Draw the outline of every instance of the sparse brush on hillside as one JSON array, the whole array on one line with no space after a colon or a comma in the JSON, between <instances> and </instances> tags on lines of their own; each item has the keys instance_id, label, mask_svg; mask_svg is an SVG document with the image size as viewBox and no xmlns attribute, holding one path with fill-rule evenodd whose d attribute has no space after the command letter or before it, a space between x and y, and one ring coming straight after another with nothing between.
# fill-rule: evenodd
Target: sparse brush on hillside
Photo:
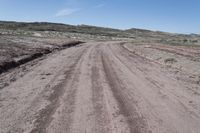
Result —
<instances>
[{"instance_id":1,"label":"sparse brush on hillside","mask_svg":"<svg viewBox=\"0 0 200 133\"><path fill-rule=\"evenodd\" d=\"M40 32L44 32L49 31L48 34L56 34L56 38L59 34L59 36L66 37L66 34L63 36L63 33L71 34L70 35L72 38L74 34L78 39L81 36L87 35L87 37L82 37L87 39L91 38L95 38L98 40L105 40L103 39L110 40L119 40L116 38L126 38L137 41L148 42L156 42L165 44L180 45L200 45L200 35L193 34L189 35L179 34L175 34L157 31L153 31L133 28L134 29L123 30L108 28L84 25L76 25L78 26L63 24L58 23L38 22L29 23L19 22L12 22L0 21L0 30L12 30L8 33L12 35L12 31L14 31L13 34L16 31L25 31L27 36L28 35L32 35L34 33L27 33L31 31ZM24 34L23 32L20 33Z\"/></svg>"}]
</instances>

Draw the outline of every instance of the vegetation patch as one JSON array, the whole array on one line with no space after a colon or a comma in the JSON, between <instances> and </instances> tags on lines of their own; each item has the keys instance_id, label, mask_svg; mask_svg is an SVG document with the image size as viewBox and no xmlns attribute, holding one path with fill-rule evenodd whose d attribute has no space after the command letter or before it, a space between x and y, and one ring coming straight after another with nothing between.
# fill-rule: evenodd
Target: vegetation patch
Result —
<instances>
[{"instance_id":1,"label":"vegetation patch","mask_svg":"<svg viewBox=\"0 0 200 133\"><path fill-rule=\"evenodd\" d=\"M168 58L164 60L165 63L169 63L172 64L177 62L177 60L173 58Z\"/></svg>"}]
</instances>

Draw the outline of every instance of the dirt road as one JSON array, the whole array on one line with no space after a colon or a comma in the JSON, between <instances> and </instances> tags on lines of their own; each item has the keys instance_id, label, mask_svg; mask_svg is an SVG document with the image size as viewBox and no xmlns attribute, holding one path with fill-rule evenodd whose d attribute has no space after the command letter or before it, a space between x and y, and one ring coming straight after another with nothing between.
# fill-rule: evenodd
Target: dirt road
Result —
<instances>
[{"instance_id":1,"label":"dirt road","mask_svg":"<svg viewBox=\"0 0 200 133\"><path fill-rule=\"evenodd\" d=\"M80 46L69 48L48 56L34 64L28 64L22 69L18 68L3 75L2 80L9 80L14 75L15 79L0 90L0 132L3 133L68 133L153 133L200 133L200 93L198 93L200 89L199 84L193 84L182 80L178 80L173 73L160 64L147 59L132 52L122 46L120 42L93 42L83 44ZM193 92L196 86L196 93Z\"/></svg>"}]
</instances>

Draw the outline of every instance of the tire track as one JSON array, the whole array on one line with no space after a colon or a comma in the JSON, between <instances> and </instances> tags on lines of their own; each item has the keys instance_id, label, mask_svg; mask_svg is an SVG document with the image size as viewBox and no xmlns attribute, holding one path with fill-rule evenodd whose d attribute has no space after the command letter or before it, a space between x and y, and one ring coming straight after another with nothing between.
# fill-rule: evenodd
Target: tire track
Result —
<instances>
[{"instance_id":1,"label":"tire track","mask_svg":"<svg viewBox=\"0 0 200 133\"><path fill-rule=\"evenodd\" d=\"M60 73L64 73L65 76L63 80L57 85L52 88L53 91L47 99L50 103L50 104L39 112L39 115L38 115L34 125L35 125L34 129L30 132L33 133L37 132L41 133L45 133L47 128L53 119L53 117L52 117L56 110L59 106L59 102L60 96L61 98L66 90L65 91L66 84L69 84L70 80L74 75L75 77L74 72L77 65L78 64L79 64L81 59L83 55L87 49L87 48L83 50L82 50L77 57L77 58L71 66L69 66L69 70L65 71L66 70L61 70L58 74L58 76L62 74ZM69 90L69 95L70 97L74 97L75 93L75 90ZM57 76L45 87L45 88L49 88L52 83L57 79ZM74 100L72 98L68 98L73 100L69 100L69 104L70 102L72 104ZM71 112L72 112L72 110L68 111ZM47 89L43 90L45 91ZM72 107L71 109L73 109ZM63 72L64 71L66 72Z\"/></svg>"},{"instance_id":2,"label":"tire track","mask_svg":"<svg viewBox=\"0 0 200 133\"><path fill-rule=\"evenodd\" d=\"M108 82L116 100L117 100L120 108L121 113L127 118L127 122L128 122L131 133L143 133L148 132L147 130L147 126L145 121L143 117L138 113L136 108L137 105L133 103L136 103L136 101L133 101L129 100L126 93L128 93L126 88L123 84L123 83L119 78L118 80L118 76L114 71L114 69L113 69L111 64L108 64L112 61L109 61L103 54L102 58L103 66L106 76Z\"/></svg>"},{"instance_id":3,"label":"tire track","mask_svg":"<svg viewBox=\"0 0 200 133\"><path fill-rule=\"evenodd\" d=\"M186 89L182 85L171 79L172 77L168 77L162 70L161 66L155 63L145 59L144 59L139 56L133 54L135 53L130 53L134 56L130 56L130 54L125 51L118 46L112 47L109 45L112 49L110 53L114 52L113 56L115 56L123 65L129 69L129 71L133 73L130 77L130 82L132 78L136 82L129 85L136 86L135 93L142 98L139 103L142 112L142 107L148 108L149 112L143 111L144 116L147 118L149 124L152 128L152 131L157 132L183 132L194 131L198 129L196 125L199 123L198 119L199 115L196 110L191 108L191 107L188 103L188 97L197 103L197 99L191 97L181 89ZM182 129L180 125L185 125ZM191 122L187 122L187 120L190 121ZM137 79L135 75L137 75ZM128 72L127 75L128 77ZM123 79L126 77L122 78Z\"/></svg>"},{"instance_id":4,"label":"tire track","mask_svg":"<svg viewBox=\"0 0 200 133\"><path fill-rule=\"evenodd\" d=\"M93 63L91 79L92 79L92 100L94 108L95 116L95 133L109 133L111 132L111 128L109 126L109 115L106 109L105 98L103 90L104 89L102 85L102 81L100 81L100 72L101 60L99 60L100 54L100 49L96 47L96 49L93 54L94 54L93 59L94 65Z\"/></svg>"}]
</instances>

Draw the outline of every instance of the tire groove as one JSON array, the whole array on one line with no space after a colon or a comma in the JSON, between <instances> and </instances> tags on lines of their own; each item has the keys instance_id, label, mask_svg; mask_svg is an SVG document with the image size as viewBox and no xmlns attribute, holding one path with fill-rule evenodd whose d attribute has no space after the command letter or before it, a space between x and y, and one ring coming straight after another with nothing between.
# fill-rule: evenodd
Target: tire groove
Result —
<instances>
[{"instance_id":1,"label":"tire groove","mask_svg":"<svg viewBox=\"0 0 200 133\"><path fill-rule=\"evenodd\" d=\"M68 84L68 83L73 75L74 72L76 67L80 61L82 56L82 54L80 54L77 59L70 67L70 69L64 72L65 77L63 81L57 85L52 88L53 92L52 91L51 95L46 99L51 103L48 105L43 109L42 109L36 117L36 121L34 123L34 127L31 131L30 133L45 133L47 128L53 119L53 115L56 111L56 110L59 106L59 99L64 93L65 89L65 85ZM75 92L73 91L69 94L74 95L75 95ZM85 49L80 53L83 53L84 54L87 49ZM48 88L50 86L48 85L44 88ZM74 101L69 101L70 103ZM68 111L71 112L73 111Z\"/></svg>"},{"instance_id":2,"label":"tire groove","mask_svg":"<svg viewBox=\"0 0 200 133\"><path fill-rule=\"evenodd\" d=\"M107 61L105 55L106 54L102 55L102 59L103 67L108 83L112 91L114 96L118 103L121 113L122 114L124 115L127 120L131 133L143 133L148 132L146 128L146 124L143 118L137 112L136 106L138 105L133 105L134 103L129 100L124 91L126 91L126 89L122 82L118 79L117 74L115 73L113 68L110 67L112 67L111 64L108 64L108 58Z\"/></svg>"}]
</instances>

